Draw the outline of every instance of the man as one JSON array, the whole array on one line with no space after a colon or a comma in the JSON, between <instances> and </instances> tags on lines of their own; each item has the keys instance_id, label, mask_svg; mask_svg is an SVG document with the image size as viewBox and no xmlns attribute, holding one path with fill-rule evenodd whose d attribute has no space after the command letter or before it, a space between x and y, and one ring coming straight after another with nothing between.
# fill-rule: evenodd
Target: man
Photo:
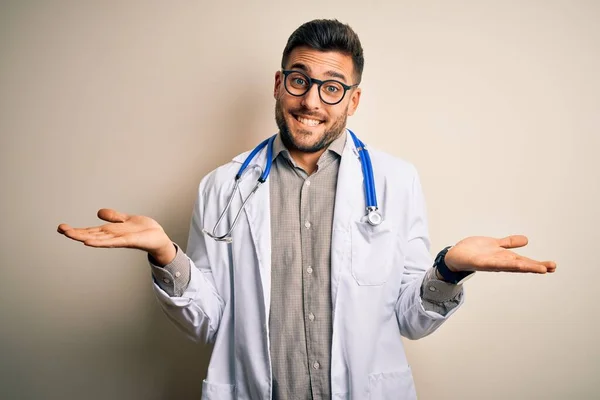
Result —
<instances>
[{"instance_id":1,"label":"man","mask_svg":"<svg viewBox=\"0 0 600 400\"><path fill-rule=\"evenodd\" d=\"M62 223L58 231L91 247L129 247L149 252L156 293L167 316L193 339L215 343L202 398L206 399L412 399L417 397L400 336L416 340L433 332L463 303L462 281L475 271L555 272L555 262L530 260L507 249L525 246L528 240L521 235L499 239L473 236L441 251L434 263L431 259L424 203L417 173L410 164L378 151L369 151L382 223L367 221L365 187L370 188L363 148L346 129L346 119L357 110L361 95L360 83L364 61L360 40L350 27L334 20L314 20L299 27L288 40L274 84L275 112L279 133L270 146L259 151L239 185L240 194L234 191L235 177L248 154L240 155L203 178L194 210L186 254L174 245L157 222L144 216L129 216L113 210L100 209L98 216L109 223L100 227L76 229ZM272 164L269 176L243 207L261 172L251 166L266 166L269 156ZM213 240L233 227L230 242ZM237 225L233 226L238 210L243 210Z\"/></svg>"}]
</instances>

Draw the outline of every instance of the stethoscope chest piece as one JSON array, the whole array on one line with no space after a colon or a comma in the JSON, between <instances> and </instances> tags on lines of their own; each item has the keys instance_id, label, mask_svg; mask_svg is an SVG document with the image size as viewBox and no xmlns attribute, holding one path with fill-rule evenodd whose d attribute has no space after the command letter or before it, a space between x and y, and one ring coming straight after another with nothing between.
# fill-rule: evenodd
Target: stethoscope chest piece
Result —
<instances>
[{"instance_id":1,"label":"stethoscope chest piece","mask_svg":"<svg viewBox=\"0 0 600 400\"><path fill-rule=\"evenodd\" d=\"M370 225L375 226L380 225L383 220L383 218L379 211L375 208L370 206L367 215L367 221Z\"/></svg>"}]
</instances>

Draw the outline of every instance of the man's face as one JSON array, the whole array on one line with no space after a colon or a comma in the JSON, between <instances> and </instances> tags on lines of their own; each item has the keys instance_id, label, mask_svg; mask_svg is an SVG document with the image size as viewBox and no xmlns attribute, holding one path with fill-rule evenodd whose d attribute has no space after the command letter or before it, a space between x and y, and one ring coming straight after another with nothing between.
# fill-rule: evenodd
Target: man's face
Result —
<instances>
[{"instance_id":1,"label":"man's face","mask_svg":"<svg viewBox=\"0 0 600 400\"><path fill-rule=\"evenodd\" d=\"M279 70L275 76L274 96L276 100L275 115L277 124L283 141L288 149L311 153L324 149L340 135L345 128L347 116L353 115L359 103L361 92L359 88L353 88L347 91L342 101L334 105L329 105L321 101L316 83L303 96L294 96L288 93L284 85L284 74ZM354 84L354 68L351 56L335 51L324 52L305 47L298 47L291 52L285 69L299 71L312 78L320 80L336 80L349 86Z\"/></svg>"}]
</instances>

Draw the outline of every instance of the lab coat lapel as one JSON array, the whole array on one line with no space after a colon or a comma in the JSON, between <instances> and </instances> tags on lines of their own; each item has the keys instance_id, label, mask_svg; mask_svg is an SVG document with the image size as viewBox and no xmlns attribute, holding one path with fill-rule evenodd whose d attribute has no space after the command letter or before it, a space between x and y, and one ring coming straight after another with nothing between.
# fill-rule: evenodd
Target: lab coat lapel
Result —
<instances>
[{"instance_id":1,"label":"lab coat lapel","mask_svg":"<svg viewBox=\"0 0 600 400\"><path fill-rule=\"evenodd\" d=\"M262 287L264 303L265 317L269 315L271 274L271 235L269 178L258 189L246 205L244 209L248 222L251 238L256 254ZM255 168L252 172L248 171L247 175L243 177L240 187L241 200L246 199L256 184L257 180L266 164L267 147L265 147L255 158L247 168L252 168L253 165L259 165L261 169Z\"/></svg>"},{"instance_id":2,"label":"lab coat lapel","mask_svg":"<svg viewBox=\"0 0 600 400\"><path fill-rule=\"evenodd\" d=\"M360 212L365 209L365 199L363 183L363 178L360 160L352 139L347 132L347 137L339 168L335 201L334 220L333 224L331 248L332 255L331 260L331 279L332 301L333 310L335 310L339 280L343 270L343 266L351 263L351 225L354 220L358 220Z\"/></svg>"}]
</instances>

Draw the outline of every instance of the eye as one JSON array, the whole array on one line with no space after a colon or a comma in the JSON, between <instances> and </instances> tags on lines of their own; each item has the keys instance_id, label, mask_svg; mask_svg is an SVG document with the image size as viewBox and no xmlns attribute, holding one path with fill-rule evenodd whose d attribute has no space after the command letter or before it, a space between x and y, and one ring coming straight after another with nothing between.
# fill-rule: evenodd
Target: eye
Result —
<instances>
[{"instance_id":1,"label":"eye","mask_svg":"<svg viewBox=\"0 0 600 400\"><path fill-rule=\"evenodd\" d=\"M297 78L293 78L293 82L294 84L302 86L306 84L306 82L303 78L299 77L295 77Z\"/></svg>"},{"instance_id":2,"label":"eye","mask_svg":"<svg viewBox=\"0 0 600 400\"><path fill-rule=\"evenodd\" d=\"M333 94L337 93L340 89L338 86L334 85L327 85L326 87L325 85L325 90L329 93Z\"/></svg>"}]
</instances>

